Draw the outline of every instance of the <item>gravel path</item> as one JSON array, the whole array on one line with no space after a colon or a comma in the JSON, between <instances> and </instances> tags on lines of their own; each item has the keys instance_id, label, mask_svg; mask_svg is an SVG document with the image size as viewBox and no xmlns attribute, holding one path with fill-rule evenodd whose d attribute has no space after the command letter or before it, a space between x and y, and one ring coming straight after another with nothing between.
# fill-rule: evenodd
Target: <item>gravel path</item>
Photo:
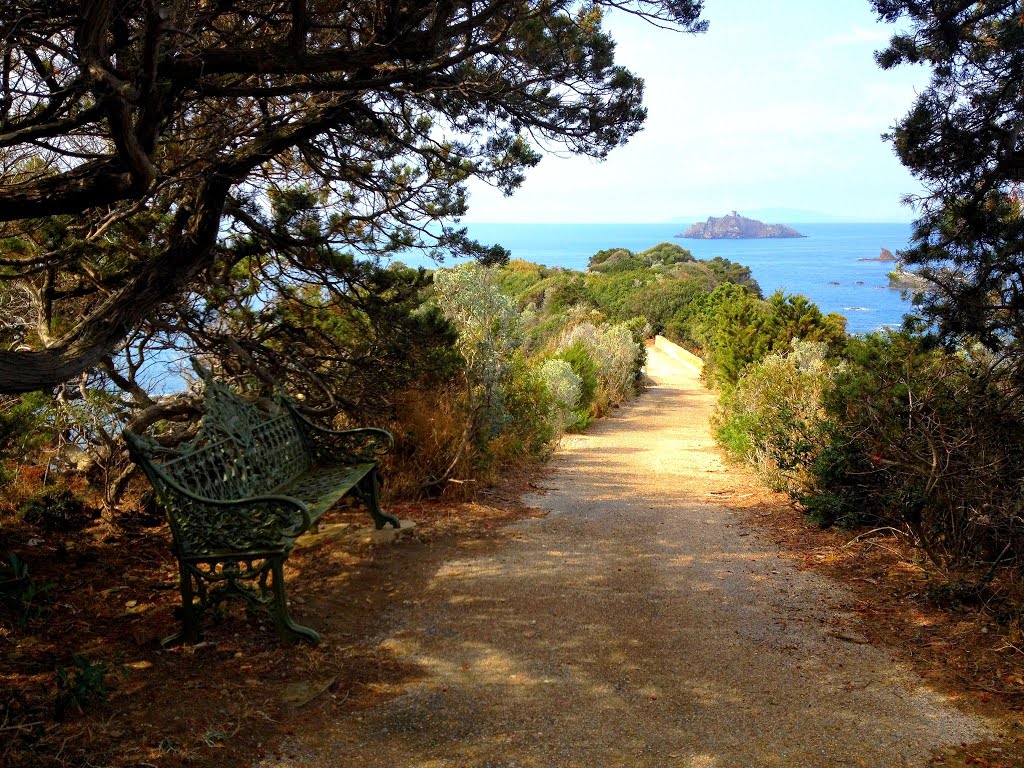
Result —
<instances>
[{"instance_id":1,"label":"gravel path","mask_svg":"<svg viewBox=\"0 0 1024 768\"><path fill-rule=\"evenodd\" d=\"M985 726L949 707L916 677L858 636L855 616L842 608L851 598L832 582L796 570L720 501L748 481L721 464L708 433L707 420L714 401L688 366L652 348L647 371L658 385L583 436L571 437L555 461L550 491L528 501L551 512L546 518L517 524L515 539L490 554L448 561L381 644L429 672L397 697L338 722L321 723L288 746L289 757L260 765L454 768L662 766L713 768L767 766L923 766L937 746L985 738Z\"/></svg>"}]
</instances>

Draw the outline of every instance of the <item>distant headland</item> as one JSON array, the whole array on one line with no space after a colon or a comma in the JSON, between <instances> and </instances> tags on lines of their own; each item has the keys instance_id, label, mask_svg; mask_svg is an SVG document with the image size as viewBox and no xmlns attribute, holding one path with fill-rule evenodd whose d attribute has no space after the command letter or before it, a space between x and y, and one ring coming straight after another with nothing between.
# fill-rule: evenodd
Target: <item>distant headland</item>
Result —
<instances>
[{"instance_id":1,"label":"distant headland","mask_svg":"<svg viewBox=\"0 0 1024 768\"><path fill-rule=\"evenodd\" d=\"M678 238L697 239L749 239L772 238L800 238L806 236L790 227L776 224L769 225L756 220L744 217L735 211L730 215L719 217L708 217L707 222L693 224L682 233L674 236Z\"/></svg>"}]
</instances>

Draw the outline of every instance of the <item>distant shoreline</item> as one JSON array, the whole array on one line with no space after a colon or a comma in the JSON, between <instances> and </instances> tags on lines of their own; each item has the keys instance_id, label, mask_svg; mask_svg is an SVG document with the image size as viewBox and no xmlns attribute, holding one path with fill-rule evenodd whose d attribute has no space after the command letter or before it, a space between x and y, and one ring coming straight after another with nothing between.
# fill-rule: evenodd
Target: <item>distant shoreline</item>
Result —
<instances>
[{"instance_id":1,"label":"distant shoreline","mask_svg":"<svg viewBox=\"0 0 1024 768\"><path fill-rule=\"evenodd\" d=\"M512 258L555 267L585 270L590 257L600 250L622 247L638 253L662 242L675 242L690 250L697 259L707 260L718 256L750 268L765 294L779 289L808 296L825 311L848 315L848 331L863 334L886 324L898 325L911 306L897 291L889 290L887 273L892 270L892 264L856 261L862 257L876 257L882 244L894 251L907 248L913 235L912 225L887 223L835 223L813 224L800 228L807 238L734 240L674 240L672 236L682 230L678 223L540 224L467 224L468 236L485 244L498 243L510 249ZM870 307L873 312L845 312L845 306ZM424 257L422 264L430 269L438 265ZM398 257L409 264L410 255Z\"/></svg>"}]
</instances>

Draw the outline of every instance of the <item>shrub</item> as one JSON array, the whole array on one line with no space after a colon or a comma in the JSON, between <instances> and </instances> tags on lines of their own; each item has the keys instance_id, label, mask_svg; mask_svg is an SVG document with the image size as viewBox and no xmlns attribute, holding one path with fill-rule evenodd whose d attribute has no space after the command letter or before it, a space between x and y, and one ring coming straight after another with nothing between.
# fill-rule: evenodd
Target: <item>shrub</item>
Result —
<instances>
[{"instance_id":1,"label":"shrub","mask_svg":"<svg viewBox=\"0 0 1024 768\"><path fill-rule=\"evenodd\" d=\"M582 378L576 374L571 365L564 359L547 359L541 366L539 373L547 388L553 403L553 414L558 430L562 431L575 420L575 413L579 405L582 389Z\"/></svg>"},{"instance_id":2,"label":"shrub","mask_svg":"<svg viewBox=\"0 0 1024 768\"><path fill-rule=\"evenodd\" d=\"M717 284L730 283L750 289L759 299L762 295L761 288L752 275L750 268L717 256L704 263Z\"/></svg>"},{"instance_id":3,"label":"shrub","mask_svg":"<svg viewBox=\"0 0 1024 768\"><path fill-rule=\"evenodd\" d=\"M476 447L467 434L468 408L464 387L463 386L413 387L395 394L395 419L386 425L395 437L395 452L386 455L383 473L385 500L417 498L454 490L447 485L450 478L466 479L472 477ZM456 490L466 490L466 486L460 484Z\"/></svg>"},{"instance_id":4,"label":"shrub","mask_svg":"<svg viewBox=\"0 0 1024 768\"><path fill-rule=\"evenodd\" d=\"M812 490L812 479L808 471L834 430L824 408L823 397L832 386L836 368L827 360L828 350L824 343L792 341L789 352L772 354L746 369L734 388L722 394L712 422L716 437L736 459L751 463L774 488L803 496Z\"/></svg>"},{"instance_id":5,"label":"shrub","mask_svg":"<svg viewBox=\"0 0 1024 768\"><path fill-rule=\"evenodd\" d=\"M770 341L762 331L767 309L767 305L748 289L730 284L724 284L713 291L703 304L696 326L697 340L704 352L705 377L710 386L725 388L735 385L745 367L765 356L770 351Z\"/></svg>"},{"instance_id":6,"label":"shrub","mask_svg":"<svg viewBox=\"0 0 1024 768\"><path fill-rule=\"evenodd\" d=\"M597 390L593 400L592 411L594 416L604 415L612 405L624 401L636 391L638 370L646 354L643 346L635 342L630 328L622 324L600 327L584 322L571 328L564 336L561 345L563 349L580 346L586 351L588 357L596 364Z\"/></svg>"},{"instance_id":7,"label":"shrub","mask_svg":"<svg viewBox=\"0 0 1024 768\"><path fill-rule=\"evenodd\" d=\"M515 299L526 293L539 282L553 275L557 271L541 265L517 259L512 259L500 270L496 274L496 285L507 295Z\"/></svg>"},{"instance_id":8,"label":"shrub","mask_svg":"<svg viewBox=\"0 0 1024 768\"><path fill-rule=\"evenodd\" d=\"M641 316L651 325L651 330L653 334L663 333L674 321L679 323L695 309L695 303L707 292L696 280L664 280L651 283L630 293L624 304L624 315Z\"/></svg>"},{"instance_id":9,"label":"shrub","mask_svg":"<svg viewBox=\"0 0 1024 768\"><path fill-rule=\"evenodd\" d=\"M37 449L53 437L52 418L53 399L46 393L36 392L18 396L0 396L0 488L11 480L14 472L5 465L11 460L20 463L33 455Z\"/></svg>"},{"instance_id":10,"label":"shrub","mask_svg":"<svg viewBox=\"0 0 1024 768\"><path fill-rule=\"evenodd\" d=\"M768 311L762 331L768 338L773 351L785 348L795 339L825 343L829 355L833 355L845 347L846 339L845 327L846 319L836 314L823 315L818 306L802 295L788 295L778 291L768 298Z\"/></svg>"},{"instance_id":11,"label":"shrub","mask_svg":"<svg viewBox=\"0 0 1024 768\"><path fill-rule=\"evenodd\" d=\"M539 369L529 363L522 351L521 323L510 298L499 290L497 270L468 264L436 271L434 279L434 301L445 319L456 329L458 336L455 345L464 363L463 390L448 389L440 396L424 390L410 390L404 399L396 430L400 433L405 462L426 475L419 491L430 493L445 490L452 480L492 480L503 467L535 460L544 455L560 427L556 403ZM556 274L545 279L572 290L582 285L582 276ZM532 272L519 264L515 281L529 287Z\"/></svg>"},{"instance_id":12,"label":"shrub","mask_svg":"<svg viewBox=\"0 0 1024 768\"><path fill-rule=\"evenodd\" d=\"M1004 565L1024 566L1024 505L1019 490L1024 484L1024 404L1019 381L1006 363L973 346L953 352L936 346L930 338L907 331L849 339L843 364L830 363L833 347L828 342L794 342L788 355L775 353L747 366L734 387L724 391L714 421L717 438L734 456L753 463L774 487L786 490L803 503L808 515L821 525L871 523L897 528L946 574L975 571L978 590Z\"/></svg>"},{"instance_id":13,"label":"shrub","mask_svg":"<svg viewBox=\"0 0 1024 768\"><path fill-rule=\"evenodd\" d=\"M590 294L583 275L578 273L565 272L559 274L545 291L544 296L544 308L549 311L555 313L561 312L576 306L594 306L594 301Z\"/></svg>"},{"instance_id":14,"label":"shrub","mask_svg":"<svg viewBox=\"0 0 1024 768\"><path fill-rule=\"evenodd\" d=\"M581 341L577 341L564 347L558 354L558 359L567 363L579 381L579 395L571 416L566 422L565 426L568 431L579 431L586 428L592 421L595 402L599 381L598 377L599 367L592 357L587 346Z\"/></svg>"},{"instance_id":15,"label":"shrub","mask_svg":"<svg viewBox=\"0 0 1024 768\"><path fill-rule=\"evenodd\" d=\"M663 265L668 266L680 263L695 262L695 258L689 250L676 243L663 242L645 250L638 255L648 265Z\"/></svg>"},{"instance_id":16,"label":"shrub","mask_svg":"<svg viewBox=\"0 0 1024 768\"><path fill-rule=\"evenodd\" d=\"M930 339L906 332L881 334L850 340L848 368L837 378L837 387L828 404L843 428L815 470L821 487L828 487L827 503L840 511L864 505L885 522L902 529L940 568L955 569L982 563L1012 562L1023 554L1021 488L1024 483L1024 408L1018 382L1005 365L977 348L950 352L931 344Z\"/></svg>"},{"instance_id":17,"label":"shrub","mask_svg":"<svg viewBox=\"0 0 1024 768\"><path fill-rule=\"evenodd\" d=\"M504 385L507 418L500 432L487 443L481 453L478 463L488 480L496 480L496 471L506 466L522 466L545 457L557 432L557 423L553 416L555 404L540 371L527 363L520 354L513 358L509 376Z\"/></svg>"},{"instance_id":18,"label":"shrub","mask_svg":"<svg viewBox=\"0 0 1024 768\"><path fill-rule=\"evenodd\" d=\"M486 440L499 432L507 415L503 397L502 383L508 374L518 335L517 315L510 299L500 292L494 283L493 270L474 264L466 264L450 269L439 269L434 276L435 300L443 315L458 331L457 348L464 359L470 404L471 432L475 438Z\"/></svg>"},{"instance_id":19,"label":"shrub","mask_svg":"<svg viewBox=\"0 0 1024 768\"><path fill-rule=\"evenodd\" d=\"M675 243L663 242L637 254L623 248L616 248L599 251L592 256L588 263L588 269L594 272L614 273L640 270L651 267L669 267L678 263L685 263L697 261L690 251Z\"/></svg>"},{"instance_id":20,"label":"shrub","mask_svg":"<svg viewBox=\"0 0 1024 768\"><path fill-rule=\"evenodd\" d=\"M631 251L627 249L619 247L619 248L604 249L597 252L588 260L588 269L594 271L602 265L613 264L618 261L632 257L633 255Z\"/></svg>"},{"instance_id":21,"label":"shrub","mask_svg":"<svg viewBox=\"0 0 1024 768\"><path fill-rule=\"evenodd\" d=\"M43 615L47 612L50 599L49 594L55 586L50 583L39 584L30 574L27 563L12 552L8 552L4 559L0 564L0 597L17 612L17 623L23 627L32 619Z\"/></svg>"},{"instance_id":22,"label":"shrub","mask_svg":"<svg viewBox=\"0 0 1024 768\"><path fill-rule=\"evenodd\" d=\"M94 702L106 700L108 690L106 684L107 666L105 662L93 662L83 655L74 655L71 667L59 666L54 676L57 692L55 703L55 719L59 721L64 719L69 710L73 708L82 712L86 706Z\"/></svg>"},{"instance_id":23,"label":"shrub","mask_svg":"<svg viewBox=\"0 0 1024 768\"><path fill-rule=\"evenodd\" d=\"M808 488L797 496L809 518L822 528L836 525L848 527L874 522L886 522L886 516L876 504L884 493L884 484L877 483L874 494L864 492L865 486L872 484L871 477L877 475L878 467L873 465L858 447L857 442L845 427L833 424L834 432L824 435L819 449L807 469L811 481Z\"/></svg>"},{"instance_id":24,"label":"shrub","mask_svg":"<svg viewBox=\"0 0 1024 768\"><path fill-rule=\"evenodd\" d=\"M731 284L724 284L715 289L702 304L699 315L693 323L696 340L704 350L705 377L710 385L725 389L734 386L747 366L757 363L770 353L787 351L794 339L823 342L828 346L830 356L838 355L845 343L845 319L835 314L823 315L817 306L804 297L776 292L767 301L761 300L751 289Z\"/></svg>"}]
</instances>

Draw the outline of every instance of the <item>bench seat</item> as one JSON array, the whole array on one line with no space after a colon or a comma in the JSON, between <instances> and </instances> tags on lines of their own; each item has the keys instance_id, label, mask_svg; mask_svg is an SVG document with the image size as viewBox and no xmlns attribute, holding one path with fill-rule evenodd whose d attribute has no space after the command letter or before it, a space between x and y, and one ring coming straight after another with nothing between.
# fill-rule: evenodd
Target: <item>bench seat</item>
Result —
<instances>
[{"instance_id":1,"label":"bench seat","mask_svg":"<svg viewBox=\"0 0 1024 768\"><path fill-rule=\"evenodd\" d=\"M309 510L313 525L319 521L320 517L354 489L362 479L375 470L376 463L362 463L351 466L335 467L314 467L306 474L277 490L276 494L294 498L305 504Z\"/></svg>"}]
</instances>

